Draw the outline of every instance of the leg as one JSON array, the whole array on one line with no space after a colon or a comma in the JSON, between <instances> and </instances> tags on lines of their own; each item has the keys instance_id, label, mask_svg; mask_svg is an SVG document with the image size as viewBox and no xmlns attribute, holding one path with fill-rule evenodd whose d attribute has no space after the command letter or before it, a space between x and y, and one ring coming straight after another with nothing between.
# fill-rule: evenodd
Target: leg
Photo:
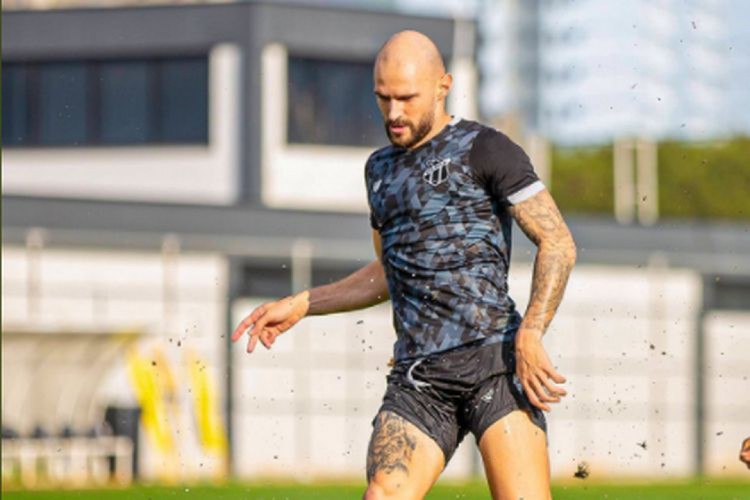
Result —
<instances>
[{"instance_id":1,"label":"leg","mask_svg":"<svg viewBox=\"0 0 750 500\"><path fill-rule=\"evenodd\" d=\"M522 410L515 410L494 423L481 436L479 445L493 500L507 499L518 500L551 499L549 463L545 432L532 422L527 413Z\"/></svg>"},{"instance_id":2,"label":"leg","mask_svg":"<svg viewBox=\"0 0 750 500\"><path fill-rule=\"evenodd\" d=\"M444 455L438 444L412 424L394 413L382 410L377 416L367 455L367 473L368 487L364 496L364 500L389 499L422 499L435 482L444 466Z\"/></svg>"}]
</instances>

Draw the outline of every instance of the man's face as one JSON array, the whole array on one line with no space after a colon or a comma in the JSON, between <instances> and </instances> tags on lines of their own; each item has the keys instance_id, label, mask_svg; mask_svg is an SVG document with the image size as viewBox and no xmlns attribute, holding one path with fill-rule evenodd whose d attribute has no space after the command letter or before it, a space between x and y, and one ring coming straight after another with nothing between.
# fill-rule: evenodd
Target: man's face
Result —
<instances>
[{"instance_id":1,"label":"man's face","mask_svg":"<svg viewBox=\"0 0 750 500\"><path fill-rule=\"evenodd\" d=\"M434 125L436 98L435 100L436 85L425 71L419 71L414 64L401 64L394 62L378 62L375 69L374 82L375 86L374 90L378 105L384 120L386 133L391 143L404 148L411 148L420 142L430 131Z\"/></svg>"}]
</instances>

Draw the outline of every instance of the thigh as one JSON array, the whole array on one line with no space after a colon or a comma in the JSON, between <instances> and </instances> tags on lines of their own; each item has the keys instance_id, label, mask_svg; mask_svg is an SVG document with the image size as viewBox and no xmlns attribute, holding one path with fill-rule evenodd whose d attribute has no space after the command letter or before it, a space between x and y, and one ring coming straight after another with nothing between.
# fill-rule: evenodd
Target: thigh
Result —
<instances>
[{"instance_id":1,"label":"thigh","mask_svg":"<svg viewBox=\"0 0 750 500\"><path fill-rule=\"evenodd\" d=\"M368 449L367 462L367 470L368 490L364 498L422 499L437 479L444 466L443 452L436 442L408 421L393 412L381 411L375 419L373 432Z\"/></svg>"},{"instance_id":2,"label":"thigh","mask_svg":"<svg viewBox=\"0 0 750 500\"><path fill-rule=\"evenodd\" d=\"M523 410L515 410L490 425L480 438L479 445L493 499L551 499L549 475L550 477L546 434L538 425L534 423L527 412Z\"/></svg>"}]
</instances>

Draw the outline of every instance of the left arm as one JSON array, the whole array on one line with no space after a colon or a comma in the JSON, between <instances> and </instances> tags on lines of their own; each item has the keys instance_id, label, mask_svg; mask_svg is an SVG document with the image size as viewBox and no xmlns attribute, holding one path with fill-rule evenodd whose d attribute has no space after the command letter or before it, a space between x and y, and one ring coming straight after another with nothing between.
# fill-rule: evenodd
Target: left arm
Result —
<instances>
[{"instance_id":1,"label":"left arm","mask_svg":"<svg viewBox=\"0 0 750 500\"><path fill-rule=\"evenodd\" d=\"M556 385L565 382L565 378L554 369L542 345L541 340L561 301L568 278L576 259L576 248L571 234L549 192L543 189L535 195L509 208L510 213L523 231L538 248L534 265L530 300L516 338L516 372L523 387L532 404L541 409L549 411L547 403L557 402L566 394L565 390Z\"/></svg>"}]
</instances>

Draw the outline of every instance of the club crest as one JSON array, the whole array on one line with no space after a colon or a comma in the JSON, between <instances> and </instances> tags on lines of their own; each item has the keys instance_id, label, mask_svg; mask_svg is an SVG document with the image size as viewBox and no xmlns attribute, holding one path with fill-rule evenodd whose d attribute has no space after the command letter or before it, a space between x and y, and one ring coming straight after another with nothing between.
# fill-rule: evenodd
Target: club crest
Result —
<instances>
[{"instance_id":1,"label":"club crest","mask_svg":"<svg viewBox=\"0 0 750 500\"><path fill-rule=\"evenodd\" d=\"M446 158L434 158L427 161L427 167L423 175L423 179L433 186L437 186L447 180L449 173L448 167L450 163L450 160Z\"/></svg>"}]
</instances>

